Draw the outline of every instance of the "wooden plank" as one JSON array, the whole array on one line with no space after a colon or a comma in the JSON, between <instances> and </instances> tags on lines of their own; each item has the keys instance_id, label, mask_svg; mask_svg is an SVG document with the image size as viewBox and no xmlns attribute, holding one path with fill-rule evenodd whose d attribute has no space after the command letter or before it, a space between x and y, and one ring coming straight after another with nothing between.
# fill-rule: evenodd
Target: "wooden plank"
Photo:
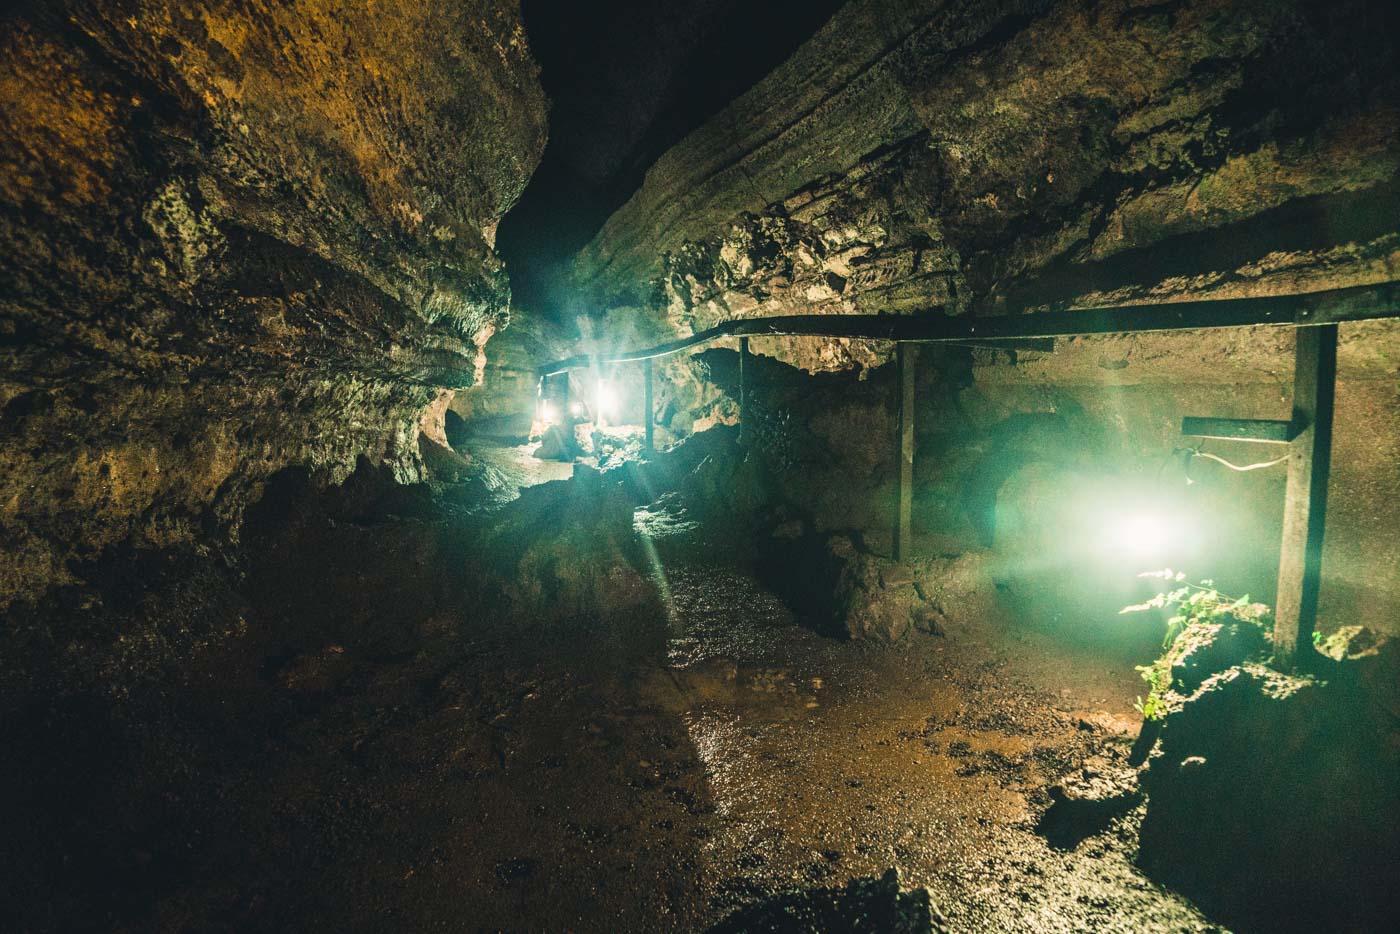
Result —
<instances>
[{"instance_id":1,"label":"wooden plank","mask_svg":"<svg viewBox=\"0 0 1400 934\"><path fill-rule=\"evenodd\" d=\"M749 337L741 337L739 343L738 383L739 435L739 443L743 444L746 440L747 402L747 377L749 350Z\"/></svg>"},{"instance_id":2,"label":"wooden plank","mask_svg":"<svg viewBox=\"0 0 1400 934\"><path fill-rule=\"evenodd\" d=\"M901 341L940 342L1011 340L1079 335L1223 328L1256 325L1321 326L1340 322L1400 317L1400 282L1293 295L1099 308L1058 312L981 317L972 315L948 316L941 307L910 315L804 315L732 320L697 334L639 350L602 357L580 355L543 365L541 374L605 363L637 362L674 353L724 337L749 335L818 336Z\"/></svg>"},{"instance_id":3,"label":"wooden plank","mask_svg":"<svg viewBox=\"0 0 1400 934\"><path fill-rule=\"evenodd\" d=\"M1293 408L1294 437L1290 446L1274 633L1275 663L1283 669L1304 665L1313 652L1312 640L1318 604L1331 448L1336 369L1337 329L1335 325L1297 329Z\"/></svg>"},{"instance_id":4,"label":"wooden plank","mask_svg":"<svg viewBox=\"0 0 1400 934\"><path fill-rule=\"evenodd\" d=\"M654 410L653 387L653 361L649 359L644 362L644 404L645 448L648 452L654 452Z\"/></svg>"},{"instance_id":5,"label":"wooden plank","mask_svg":"<svg viewBox=\"0 0 1400 934\"><path fill-rule=\"evenodd\" d=\"M1293 427L1291 421L1253 419L1194 417L1183 417L1181 431L1183 435L1204 438L1286 444L1293 440Z\"/></svg>"},{"instance_id":6,"label":"wooden plank","mask_svg":"<svg viewBox=\"0 0 1400 934\"><path fill-rule=\"evenodd\" d=\"M918 346L902 342L896 349L896 378L898 395L897 404L898 435L897 440L898 486L893 539L893 558L898 561L906 560L910 555L912 531L912 513L915 411L915 381Z\"/></svg>"}]
</instances>

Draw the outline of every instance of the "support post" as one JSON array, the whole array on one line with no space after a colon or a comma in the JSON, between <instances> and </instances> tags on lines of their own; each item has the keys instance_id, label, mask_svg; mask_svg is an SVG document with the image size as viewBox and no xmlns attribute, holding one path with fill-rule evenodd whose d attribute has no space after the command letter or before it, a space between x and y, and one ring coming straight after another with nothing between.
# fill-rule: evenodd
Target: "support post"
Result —
<instances>
[{"instance_id":1,"label":"support post","mask_svg":"<svg viewBox=\"0 0 1400 934\"><path fill-rule=\"evenodd\" d=\"M738 401L739 417L739 443L743 445L746 441L747 401L747 375L749 351L749 337L740 337L739 346L739 385L738 389L739 395Z\"/></svg>"},{"instance_id":2,"label":"support post","mask_svg":"<svg viewBox=\"0 0 1400 934\"><path fill-rule=\"evenodd\" d=\"M653 361L647 358L644 362L644 412L645 448L648 453L654 452L654 414L653 391Z\"/></svg>"},{"instance_id":3,"label":"support post","mask_svg":"<svg viewBox=\"0 0 1400 934\"><path fill-rule=\"evenodd\" d=\"M568 426L572 425L571 418L570 373L566 371L559 376L562 382L562 389L560 395L558 418L561 425Z\"/></svg>"},{"instance_id":4,"label":"support post","mask_svg":"<svg viewBox=\"0 0 1400 934\"><path fill-rule=\"evenodd\" d=\"M894 527L893 558L898 561L906 560L910 554L913 484L915 379L918 345L901 342L896 345L896 377L898 396L897 412L898 428L897 456L898 470L898 489Z\"/></svg>"},{"instance_id":5,"label":"support post","mask_svg":"<svg viewBox=\"0 0 1400 934\"><path fill-rule=\"evenodd\" d=\"M1336 369L1337 325L1296 327L1295 377L1292 424L1294 432L1290 447L1274 631L1275 662L1284 669L1296 667L1313 652L1312 639L1318 603L1331 448Z\"/></svg>"}]
</instances>

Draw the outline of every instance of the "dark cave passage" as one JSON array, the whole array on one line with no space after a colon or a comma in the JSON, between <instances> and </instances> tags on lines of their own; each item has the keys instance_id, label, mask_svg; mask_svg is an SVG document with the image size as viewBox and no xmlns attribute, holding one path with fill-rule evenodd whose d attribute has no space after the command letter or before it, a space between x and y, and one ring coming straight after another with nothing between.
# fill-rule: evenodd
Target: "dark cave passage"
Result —
<instances>
[{"instance_id":1,"label":"dark cave passage","mask_svg":"<svg viewBox=\"0 0 1400 934\"><path fill-rule=\"evenodd\" d=\"M522 4L522 19L541 70L541 82L551 99L550 138L537 169L515 207L501 220L497 244L510 271L517 305L566 324L570 316L597 312L574 301L566 269L572 258L640 186L647 168L663 153L782 62L841 6L838 0L776 0L760 4L713 0L674 5L628 0L584 4L555 0L528 0Z\"/></svg>"},{"instance_id":2,"label":"dark cave passage","mask_svg":"<svg viewBox=\"0 0 1400 934\"><path fill-rule=\"evenodd\" d=\"M1400 89L1394 5L1371 0L1094 0L561 3L548 0L250 3L59 0L0 9L0 930L31 932L405 931L1390 932L1400 916L1400 486Z\"/></svg>"}]
</instances>

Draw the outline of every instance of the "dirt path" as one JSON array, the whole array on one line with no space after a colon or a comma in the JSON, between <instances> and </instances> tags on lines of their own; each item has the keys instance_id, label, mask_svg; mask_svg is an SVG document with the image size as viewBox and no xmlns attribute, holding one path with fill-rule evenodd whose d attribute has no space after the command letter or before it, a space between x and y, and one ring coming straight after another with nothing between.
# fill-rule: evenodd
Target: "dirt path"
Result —
<instances>
[{"instance_id":1,"label":"dirt path","mask_svg":"<svg viewBox=\"0 0 1400 934\"><path fill-rule=\"evenodd\" d=\"M90 863L61 873L29 926L36 930L181 931L341 930L352 931L699 931L784 891L841 885L897 866L906 886L927 886L954 931L1195 931L1209 928L1189 904L1149 883L1133 867L1134 815L1062 851L1034 832L1051 783L1081 767L1105 772L1123 763L1133 730L1131 670L1073 654L1052 638L975 621L893 645L837 642L802 626L751 570L753 544L656 508L636 513L665 609L659 618L630 621L634 641L601 623L522 629L459 597L460 541L472 533L456 519L326 523L285 561L274 554L248 581L250 624L274 642L287 627L306 627L292 658L250 645L246 670L213 670L182 689L178 706L156 695L160 716L111 727L125 754L91 786L88 824L64 831L70 852L93 852ZM502 500L520 480L504 462Z\"/></svg>"},{"instance_id":2,"label":"dirt path","mask_svg":"<svg viewBox=\"0 0 1400 934\"><path fill-rule=\"evenodd\" d=\"M1136 725L1126 693L1132 674L1086 671L1087 660L1053 652L1054 645L968 625L942 637L921 636L896 647L835 642L804 629L744 568L724 561L724 547L697 543L694 529L656 533L657 522L648 521L672 601L672 634L666 670L652 674L645 695L681 718L698 756L713 806L705 833L699 887L714 909L781 888L836 884L898 866L907 884L928 886L957 931L1201 930L1210 928L1188 904L1148 883L1132 866L1132 817L1067 852L1055 851L1033 830L1049 784L1070 770L1120 767Z\"/></svg>"}]
</instances>

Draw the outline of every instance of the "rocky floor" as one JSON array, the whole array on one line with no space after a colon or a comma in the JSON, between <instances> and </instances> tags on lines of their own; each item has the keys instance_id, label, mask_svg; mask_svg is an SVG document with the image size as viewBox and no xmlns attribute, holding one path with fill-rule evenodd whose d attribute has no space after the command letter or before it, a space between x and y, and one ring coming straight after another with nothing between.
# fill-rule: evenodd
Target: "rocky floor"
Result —
<instances>
[{"instance_id":1,"label":"rocky floor","mask_svg":"<svg viewBox=\"0 0 1400 934\"><path fill-rule=\"evenodd\" d=\"M926 887L951 931L1193 931L1213 928L1187 901L1150 883L1134 867L1136 814L1049 841L1035 829L1052 787L1066 775L1109 773L1123 765L1136 725L1131 667L1074 655L1064 642L991 622L953 626L942 636L913 633L897 646L837 642L802 626L752 572L753 547L658 504L635 514L663 606L652 618L547 629L493 620L442 569L458 566L456 520L396 518L369 526L330 521L320 535L253 565L243 586L261 643L249 647L247 666L198 674L185 692L132 702L145 713L101 731L105 751L79 756L81 806L53 832L67 841L37 870L21 930L702 930L793 890L831 889L896 868L905 887ZM513 453L497 452L501 499L526 476L512 472Z\"/></svg>"}]
</instances>

